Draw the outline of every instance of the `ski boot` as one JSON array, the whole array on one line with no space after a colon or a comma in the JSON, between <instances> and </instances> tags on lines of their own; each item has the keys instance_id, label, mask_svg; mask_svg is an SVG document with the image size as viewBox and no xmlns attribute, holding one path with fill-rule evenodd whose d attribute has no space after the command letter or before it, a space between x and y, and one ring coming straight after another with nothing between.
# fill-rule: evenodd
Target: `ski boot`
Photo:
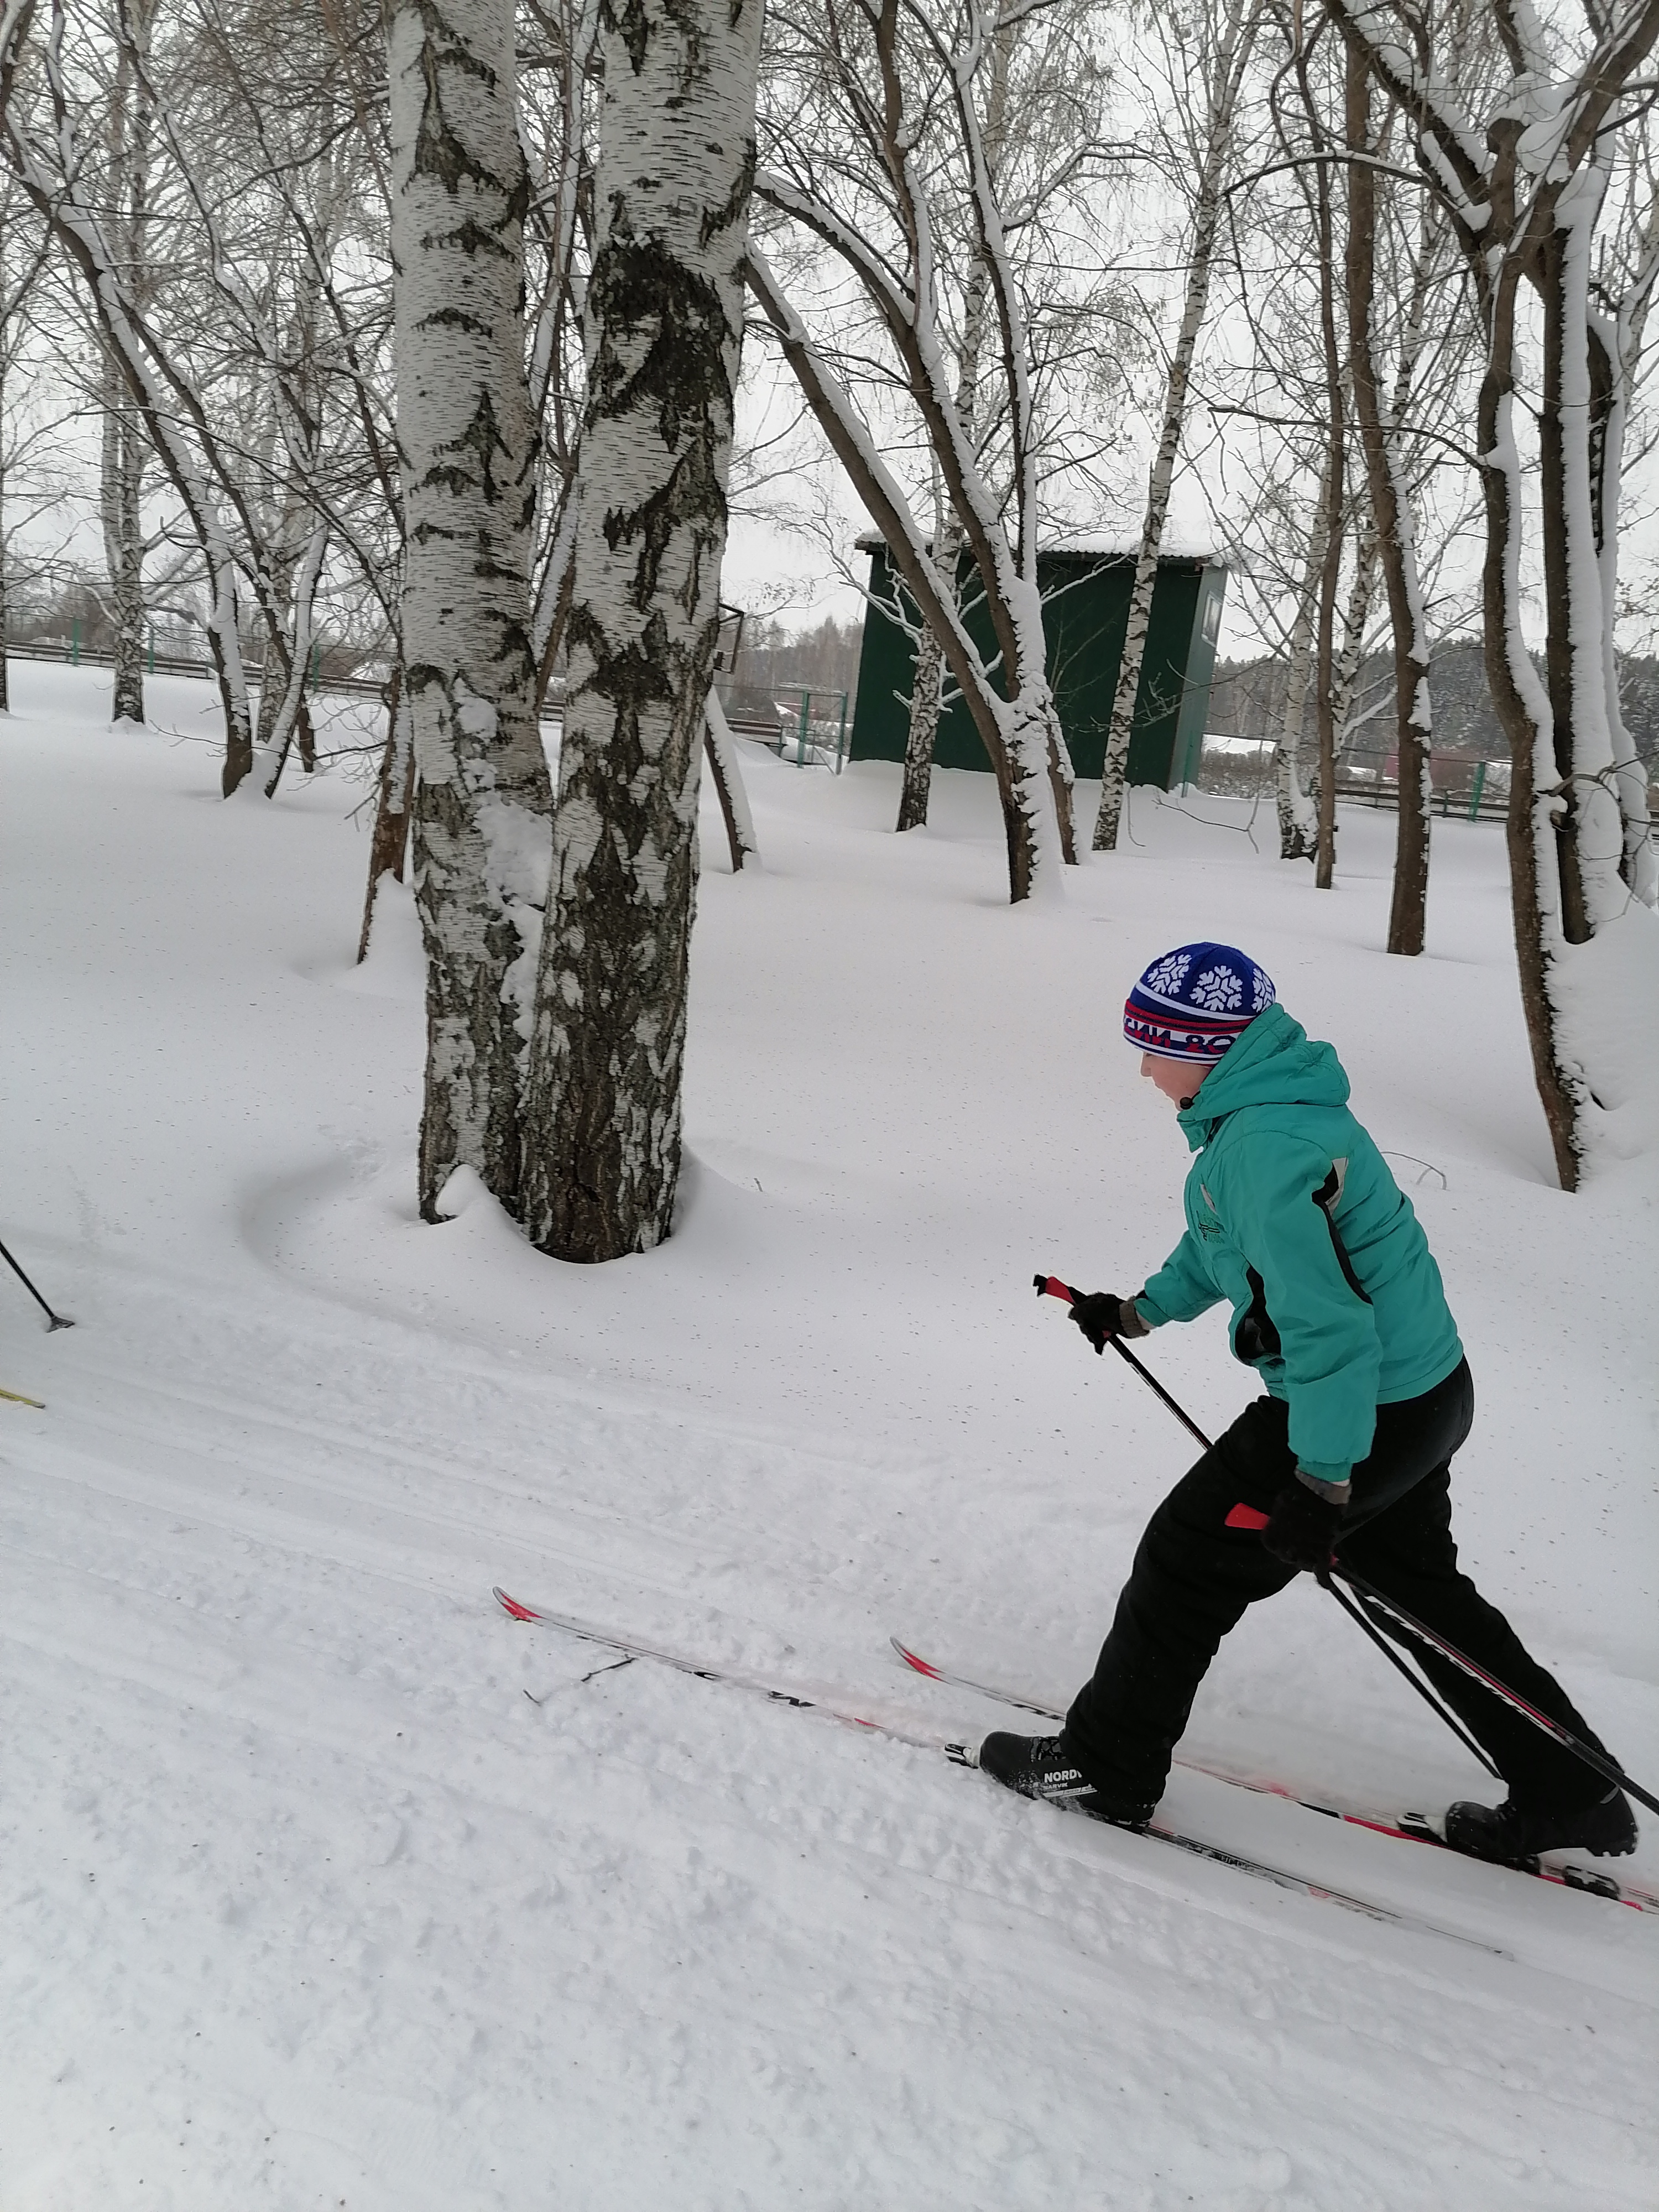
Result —
<instances>
[{"instance_id":1,"label":"ski boot","mask_svg":"<svg viewBox=\"0 0 1659 2212\"><path fill-rule=\"evenodd\" d=\"M1137 1832L1145 1831L1156 1808L1153 1803L1133 1804L1109 1800L1091 1784L1072 1759L1063 1735L1033 1738L998 1731L986 1737L979 1751L978 1765L1000 1784L1025 1796L1052 1802Z\"/></svg>"},{"instance_id":2,"label":"ski boot","mask_svg":"<svg viewBox=\"0 0 1659 2212\"><path fill-rule=\"evenodd\" d=\"M1624 1855L1634 1850L1638 1832L1630 1805L1621 1791L1615 1787L1603 1798L1571 1812L1526 1808L1510 1798L1497 1808L1470 1802L1454 1802L1445 1815L1444 1840L1453 1849L1496 1863L1518 1863L1534 1859L1540 1853L1570 1849L1587 1850L1594 1855Z\"/></svg>"}]
</instances>

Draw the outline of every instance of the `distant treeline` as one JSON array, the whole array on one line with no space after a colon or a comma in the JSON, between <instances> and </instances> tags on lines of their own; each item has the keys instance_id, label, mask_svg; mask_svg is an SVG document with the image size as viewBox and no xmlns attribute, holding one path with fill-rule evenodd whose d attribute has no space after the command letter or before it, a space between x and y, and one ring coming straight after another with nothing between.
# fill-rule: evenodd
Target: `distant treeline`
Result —
<instances>
[{"instance_id":1,"label":"distant treeline","mask_svg":"<svg viewBox=\"0 0 1659 2212\"><path fill-rule=\"evenodd\" d=\"M1430 678L1436 749L1503 759L1509 750L1487 691L1482 646L1477 638L1462 637L1444 641L1432 650ZM1285 660L1266 657L1251 661L1217 663L1206 723L1213 734L1275 738L1284 718L1287 668ZM1659 656L1625 656L1620 664L1620 693L1625 721L1639 755L1652 771L1659 757ZM1393 677L1389 656L1377 654L1362 665L1348 742L1355 750L1393 750Z\"/></svg>"},{"instance_id":2,"label":"distant treeline","mask_svg":"<svg viewBox=\"0 0 1659 2212\"><path fill-rule=\"evenodd\" d=\"M862 617L842 621L828 615L815 626L791 633L775 618L750 617L744 624L732 676L736 685L763 692L781 686L853 692L856 685L862 633Z\"/></svg>"}]
</instances>

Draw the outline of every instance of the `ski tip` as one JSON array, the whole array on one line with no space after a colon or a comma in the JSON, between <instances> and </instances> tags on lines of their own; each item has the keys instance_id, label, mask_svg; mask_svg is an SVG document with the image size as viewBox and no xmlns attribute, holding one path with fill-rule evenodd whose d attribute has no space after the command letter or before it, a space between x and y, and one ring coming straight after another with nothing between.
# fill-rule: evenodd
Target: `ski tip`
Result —
<instances>
[{"instance_id":1,"label":"ski tip","mask_svg":"<svg viewBox=\"0 0 1659 2212\"><path fill-rule=\"evenodd\" d=\"M915 1671L930 1679L943 1680L940 1670L907 1647L896 1635L889 1638L892 1647L905 1662Z\"/></svg>"},{"instance_id":2,"label":"ski tip","mask_svg":"<svg viewBox=\"0 0 1659 2212\"><path fill-rule=\"evenodd\" d=\"M532 1621L539 1618L534 1610L520 1603L498 1586L493 1586L492 1595L509 1617L520 1620Z\"/></svg>"}]
</instances>

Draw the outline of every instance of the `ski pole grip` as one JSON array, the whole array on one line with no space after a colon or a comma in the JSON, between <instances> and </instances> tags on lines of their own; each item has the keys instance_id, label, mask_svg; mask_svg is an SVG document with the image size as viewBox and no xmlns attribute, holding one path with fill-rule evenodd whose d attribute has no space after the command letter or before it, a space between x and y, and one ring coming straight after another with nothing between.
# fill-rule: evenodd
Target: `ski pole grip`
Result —
<instances>
[{"instance_id":1,"label":"ski pole grip","mask_svg":"<svg viewBox=\"0 0 1659 2212\"><path fill-rule=\"evenodd\" d=\"M1057 1277L1039 1273L1033 1277L1037 1295L1047 1295L1060 1298L1070 1304L1077 1303L1079 1294Z\"/></svg>"}]
</instances>

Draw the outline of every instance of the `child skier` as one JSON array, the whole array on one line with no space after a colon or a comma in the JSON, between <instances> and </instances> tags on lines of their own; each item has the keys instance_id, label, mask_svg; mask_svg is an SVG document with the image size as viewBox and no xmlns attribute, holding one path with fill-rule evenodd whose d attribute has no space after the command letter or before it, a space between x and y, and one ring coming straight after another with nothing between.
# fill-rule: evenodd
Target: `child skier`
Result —
<instances>
[{"instance_id":1,"label":"child skier","mask_svg":"<svg viewBox=\"0 0 1659 2212\"><path fill-rule=\"evenodd\" d=\"M1114 1334L1130 1340L1229 1300L1234 1354L1259 1372L1266 1389L1171 1491L1147 1525L1097 1666L1055 1737L988 1736L978 1763L1006 1786L1138 1830L1152 1818L1198 1687L1223 1638L1252 1602L1284 1589L1299 1571L1328 1571L1335 1556L1589 1745L1601 1747L1559 1687L1458 1568L1450 1524L1448 1468L1473 1423L1473 1381L1425 1234L1372 1140L1348 1109L1349 1082L1329 1044L1312 1042L1279 1005L1266 973L1237 948L1208 942L1179 946L1149 966L1126 1002L1124 1035L1142 1051L1141 1071L1171 1103L1196 1158L1185 1184L1186 1233L1167 1261L1132 1298L1097 1293L1077 1300L1070 1315L1098 1353ZM1620 1855L1634 1848L1637 1826L1625 1795L1452 1663L1413 1646L1432 1684L1491 1755L1510 1793L1500 1807L1457 1802L1446 1814L1446 1840L1479 1856L1504 1862L1565 1846Z\"/></svg>"}]
</instances>

